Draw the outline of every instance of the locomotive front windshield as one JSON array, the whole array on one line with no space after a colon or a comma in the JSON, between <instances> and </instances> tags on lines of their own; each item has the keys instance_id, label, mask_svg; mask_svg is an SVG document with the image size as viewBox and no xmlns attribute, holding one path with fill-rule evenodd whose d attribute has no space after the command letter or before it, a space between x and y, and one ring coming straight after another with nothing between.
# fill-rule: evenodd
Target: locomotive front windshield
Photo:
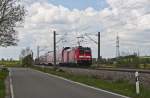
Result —
<instances>
[{"instance_id":1,"label":"locomotive front windshield","mask_svg":"<svg viewBox=\"0 0 150 98\"><path fill-rule=\"evenodd\" d=\"M80 51L80 54L84 54L84 50L82 49L78 50Z\"/></svg>"},{"instance_id":2,"label":"locomotive front windshield","mask_svg":"<svg viewBox=\"0 0 150 98\"><path fill-rule=\"evenodd\" d=\"M79 53L82 54L90 54L91 53L91 49L87 47L87 48L82 47L82 49L81 46L79 49Z\"/></svg>"}]
</instances>

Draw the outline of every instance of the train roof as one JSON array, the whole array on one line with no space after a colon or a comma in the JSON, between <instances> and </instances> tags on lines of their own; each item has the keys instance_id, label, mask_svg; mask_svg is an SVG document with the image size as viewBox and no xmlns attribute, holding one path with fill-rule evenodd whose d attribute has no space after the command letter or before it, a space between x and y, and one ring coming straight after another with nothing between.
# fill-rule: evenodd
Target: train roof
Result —
<instances>
[{"instance_id":1,"label":"train roof","mask_svg":"<svg viewBox=\"0 0 150 98\"><path fill-rule=\"evenodd\" d=\"M77 46L75 47L64 47L63 50L74 49L78 49L76 48L83 49L90 49L90 47Z\"/></svg>"},{"instance_id":2,"label":"train roof","mask_svg":"<svg viewBox=\"0 0 150 98\"><path fill-rule=\"evenodd\" d=\"M66 50L72 48L70 47L64 47L63 50Z\"/></svg>"}]
</instances>

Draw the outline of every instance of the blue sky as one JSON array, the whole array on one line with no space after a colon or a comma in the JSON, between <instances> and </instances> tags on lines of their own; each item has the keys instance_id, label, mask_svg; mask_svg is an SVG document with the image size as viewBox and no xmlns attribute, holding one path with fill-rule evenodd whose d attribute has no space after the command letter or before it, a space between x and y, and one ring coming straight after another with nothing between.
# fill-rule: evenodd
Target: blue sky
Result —
<instances>
[{"instance_id":1,"label":"blue sky","mask_svg":"<svg viewBox=\"0 0 150 98\"><path fill-rule=\"evenodd\" d=\"M97 10L100 10L106 7L107 5L106 1L104 0L49 0L49 2L54 4L57 5L61 5L66 7L70 9L74 9L74 8L82 10L88 8L88 7L92 7Z\"/></svg>"}]
</instances>

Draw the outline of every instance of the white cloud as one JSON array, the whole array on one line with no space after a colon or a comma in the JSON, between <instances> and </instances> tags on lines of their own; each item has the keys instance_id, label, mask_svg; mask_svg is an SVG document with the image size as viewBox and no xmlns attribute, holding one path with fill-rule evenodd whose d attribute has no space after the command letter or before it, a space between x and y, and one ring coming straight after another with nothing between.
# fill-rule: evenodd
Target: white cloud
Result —
<instances>
[{"instance_id":1,"label":"white cloud","mask_svg":"<svg viewBox=\"0 0 150 98\"><path fill-rule=\"evenodd\" d=\"M20 36L20 40L28 41L27 35L31 37L34 40L30 43L31 47L35 47L37 45L46 46L50 47L51 50L53 46L53 35L52 30L56 30L59 34L64 35L65 33L69 33L64 38L68 40L66 45L70 44L74 45L77 41L76 37L80 35L84 35L84 33L93 33L94 35L99 31L101 31L102 35L101 43L102 49L101 48L102 55L106 57L115 56L115 37L117 32L118 32L120 36L121 48L126 50L127 49L133 49L138 48L142 45L141 51L142 51L149 48L147 48L150 43L149 44L150 28L150 1L148 0L106 0L108 4L108 7L98 11L90 7L83 10L73 9L69 9L63 6L59 5L54 5L50 3L47 2L47 0L44 1L40 0L38 1L32 0L29 2L25 3L27 7L26 7L28 11L28 15L26 17L24 28L20 29L19 28L20 33L19 38ZM96 44L95 44L89 40L87 40L86 45L92 47L94 51L94 56L97 56L96 48ZM96 40L97 36L89 35ZM62 37L59 35L58 39ZM149 53L150 55L150 52L147 52L144 54Z\"/></svg>"}]
</instances>

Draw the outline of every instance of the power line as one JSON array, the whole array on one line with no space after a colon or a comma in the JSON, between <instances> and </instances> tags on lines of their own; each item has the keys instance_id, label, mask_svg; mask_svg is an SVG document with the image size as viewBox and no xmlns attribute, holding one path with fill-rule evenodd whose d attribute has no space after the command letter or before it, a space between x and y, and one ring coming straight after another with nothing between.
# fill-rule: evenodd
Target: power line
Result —
<instances>
[{"instance_id":1,"label":"power line","mask_svg":"<svg viewBox=\"0 0 150 98\"><path fill-rule=\"evenodd\" d=\"M84 35L86 36L92 41L96 44L98 44L98 42L93 39L87 34Z\"/></svg>"},{"instance_id":2,"label":"power line","mask_svg":"<svg viewBox=\"0 0 150 98\"><path fill-rule=\"evenodd\" d=\"M78 46L81 46L81 42L84 40L79 40L85 38L82 36L80 36L75 38L79 39L77 40Z\"/></svg>"},{"instance_id":3,"label":"power line","mask_svg":"<svg viewBox=\"0 0 150 98\"><path fill-rule=\"evenodd\" d=\"M96 41L89 36L90 35L85 34L89 39L98 45L98 60L99 62L101 58L100 53L100 32L98 32L98 41Z\"/></svg>"},{"instance_id":4,"label":"power line","mask_svg":"<svg viewBox=\"0 0 150 98\"><path fill-rule=\"evenodd\" d=\"M65 33L56 43L57 44L64 40L65 38L68 34L69 33Z\"/></svg>"}]
</instances>

